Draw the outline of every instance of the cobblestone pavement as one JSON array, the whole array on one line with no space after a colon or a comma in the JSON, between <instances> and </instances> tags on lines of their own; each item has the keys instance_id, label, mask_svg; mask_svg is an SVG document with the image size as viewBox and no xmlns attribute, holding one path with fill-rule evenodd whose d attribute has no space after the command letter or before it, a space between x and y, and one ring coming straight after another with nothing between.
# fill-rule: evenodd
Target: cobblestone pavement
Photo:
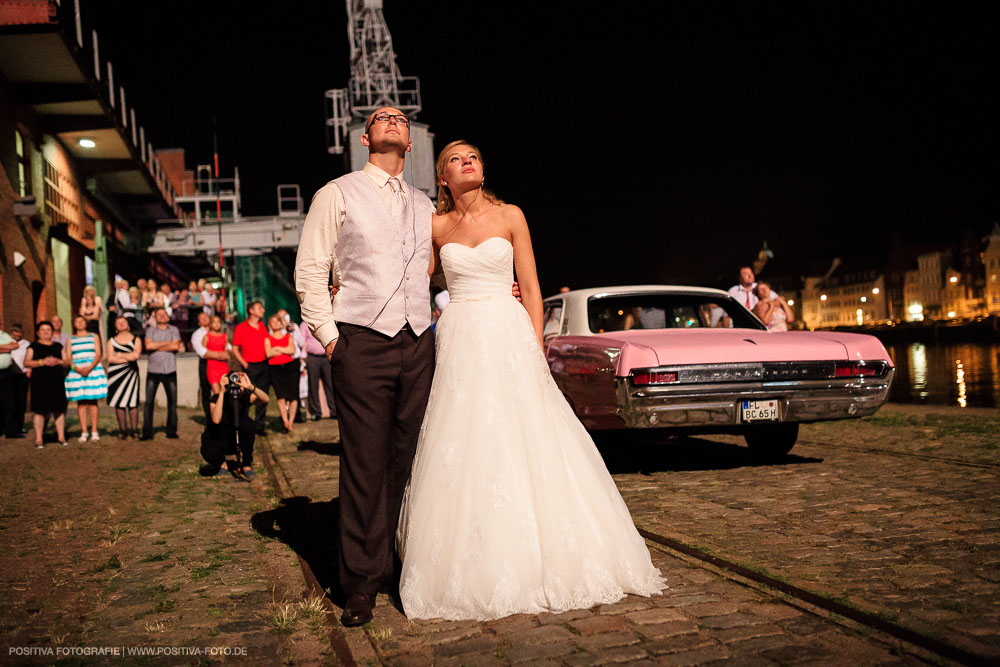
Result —
<instances>
[{"instance_id":1,"label":"cobblestone pavement","mask_svg":"<svg viewBox=\"0 0 1000 667\"><path fill-rule=\"evenodd\" d=\"M887 406L875 418L842 424L832 423L804 426L792 455L778 465L754 466L737 438L715 437L683 441L673 451L643 458L612 457L611 465L626 471L638 461L642 474L615 476L639 526L766 572L811 591L824 594L995 661L1000 661L1000 506L995 499L1000 467L973 467L909 456L917 453L992 464L1000 441L1000 411Z\"/></svg>"},{"instance_id":2,"label":"cobblestone pavement","mask_svg":"<svg viewBox=\"0 0 1000 667\"><path fill-rule=\"evenodd\" d=\"M997 538L996 469L966 467L889 454L861 452L841 446L883 447L888 439L905 454L921 436L934 452L942 439L969 440L969 460L990 461L997 433L982 426L998 421L999 411L984 412L973 419L944 407L928 426L928 412L890 406L873 419L851 423L849 430L832 423L805 427L792 455L770 466L756 463L737 439L722 436L672 441L652 435L601 440L602 449L637 525L869 611L996 661L998 654ZM671 586L663 596L648 599L630 596L618 604L556 615L516 616L488 623L408 621L386 596L379 595L374 622L363 629L340 629L337 633L359 663L420 664L600 664L614 662L697 664L723 661L741 664L907 664L941 660L766 588L717 571L687 557L651 544L651 555ZM330 569L336 511L338 447L335 421L299 425L293 435L269 437L268 445L284 495L286 536L326 588L335 588L336 573Z\"/></svg>"},{"instance_id":3,"label":"cobblestone pavement","mask_svg":"<svg viewBox=\"0 0 1000 667\"><path fill-rule=\"evenodd\" d=\"M222 661L261 665L332 663L322 608L305 600L301 570L295 553L251 527L251 516L267 513L272 507L268 484L259 478L249 485L229 477L207 478L200 475L199 437L203 418L192 410L180 410L180 439L168 440L159 430L153 442L122 441L112 435L113 416L102 414L100 442L77 443L76 419L69 420L69 447L50 441L43 451L34 449L33 438L0 441L0 664L207 664ZM146 658L80 653L104 648L163 651Z\"/></svg>"}]
</instances>

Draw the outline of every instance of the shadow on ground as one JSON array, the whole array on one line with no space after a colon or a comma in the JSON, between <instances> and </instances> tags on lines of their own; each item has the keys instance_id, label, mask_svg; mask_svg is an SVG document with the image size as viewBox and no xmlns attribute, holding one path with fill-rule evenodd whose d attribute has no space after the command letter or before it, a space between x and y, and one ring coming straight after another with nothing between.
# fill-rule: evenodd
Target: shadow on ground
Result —
<instances>
[{"instance_id":1,"label":"shadow on ground","mask_svg":"<svg viewBox=\"0 0 1000 667\"><path fill-rule=\"evenodd\" d=\"M666 436L662 434L637 434L629 432L619 433L592 433L611 474L638 473L648 474L665 471L723 470L748 467L819 463L824 459L799 456L792 453L770 459L763 458L752 453L748 447L711 440L701 437Z\"/></svg>"},{"instance_id":2,"label":"shadow on ground","mask_svg":"<svg viewBox=\"0 0 1000 667\"><path fill-rule=\"evenodd\" d=\"M297 451L312 451L320 454L334 456L340 456L342 452L342 448L340 443L335 443L316 440L305 440L300 442L297 446Z\"/></svg>"},{"instance_id":3,"label":"shadow on ground","mask_svg":"<svg viewBox=\"0 0 1000 667\"><path fill-rule=\"evenodd\" d=\"M279 540L288 545L308 566L324 590L329 592L331 600L339 606L343 606L344 596L340 589L338 563L339 499L323 502L313 502L308 497L297 496L281 499L280 506L274 509L257 513L251 517L251 525L258 534Z\"/></svg>"}]
</instances>

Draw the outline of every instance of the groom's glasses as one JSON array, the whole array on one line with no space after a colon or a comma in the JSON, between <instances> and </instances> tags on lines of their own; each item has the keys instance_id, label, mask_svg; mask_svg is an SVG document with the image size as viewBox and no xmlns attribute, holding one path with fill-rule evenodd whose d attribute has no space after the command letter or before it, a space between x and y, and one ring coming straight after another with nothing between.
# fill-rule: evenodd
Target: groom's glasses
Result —
<instances>
[{"instance_id":1,"label":"groom's glasses","mask_svg":"<svg viewBox=\"0 0 1000 667\"><path fill-rule=\"evenodd\" d=\"M409 120L405 115L399 114L380 113L374 116L366 131L366 133L370 130L373 125L377 123L387 123L392 121L405 127L409 127Z\"/></svg>"}]
</instances>

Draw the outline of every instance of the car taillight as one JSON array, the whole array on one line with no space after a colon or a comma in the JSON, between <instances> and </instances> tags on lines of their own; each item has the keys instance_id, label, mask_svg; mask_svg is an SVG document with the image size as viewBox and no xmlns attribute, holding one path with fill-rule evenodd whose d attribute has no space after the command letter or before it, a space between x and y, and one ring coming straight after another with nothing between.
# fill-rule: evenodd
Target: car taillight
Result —
<instances>
[{"instance_id":1,"label":"car taillight","mask_svg":"<svg viewBox=\"0 0 1000 667\"><path fill-rule=\"evenodd\" d=\"M884 370L884 363L878 362L867 364L860 362L836 362L834 377L860 377L879 376Z\"/></svg>"},{"instance_id":2,"label":"car taillight","mask_svg":"<svg viewBox=\"0 0 1000 667\"><path fill-rule=\"evenodd\" d=\"M649 385L673 383L677 382L677 372L656 372L642 371L632 375L633 384L638 385Z\"/></svg>"}]
</instances>

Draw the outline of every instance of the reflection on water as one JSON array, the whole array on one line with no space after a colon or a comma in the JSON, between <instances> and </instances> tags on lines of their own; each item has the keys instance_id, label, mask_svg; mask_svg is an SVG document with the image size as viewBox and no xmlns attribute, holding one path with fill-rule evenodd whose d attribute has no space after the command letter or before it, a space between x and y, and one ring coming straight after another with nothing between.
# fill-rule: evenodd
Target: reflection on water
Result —
<instances>
[{"instance_id":1,"label":"reflection on water","mask_svg":"<svg viewBox=\"0 0 1000 667\"><path fill-rule=\"evenodd\" d=\"M958 404L963 408L967 406L966 387L964 379L964 368L961 360L957 360L956 363L957 368L956 375L956 383L958 386Z\"/></svg>"},{"instance_id":2,"label":"reflection on water","mask_svg":"<svg viewBox=\"0 0 1000 667\"><path fill-rule=\"evenodd\" d=\"M889 400L896 402L950 404L962 407L1000 407L1000 345L984 343L931 344L917 343L897 343L886 346L897 368Z\"/></svg>"},{"instance_id":3,"label":"reflection on water","mask_svg":"<svg viewBox=\"0 0 1000 667\"><path fill-rule=\"evenodd\" d=\"M924 398L929 394L926 390L927 382L927 370L926 347L923 343L915 343L909 346L909 358L911 371L910 376L911 385L915 391L917 391L920 398Z\"/></svg>"}]
</instances>

